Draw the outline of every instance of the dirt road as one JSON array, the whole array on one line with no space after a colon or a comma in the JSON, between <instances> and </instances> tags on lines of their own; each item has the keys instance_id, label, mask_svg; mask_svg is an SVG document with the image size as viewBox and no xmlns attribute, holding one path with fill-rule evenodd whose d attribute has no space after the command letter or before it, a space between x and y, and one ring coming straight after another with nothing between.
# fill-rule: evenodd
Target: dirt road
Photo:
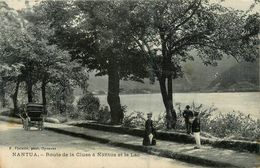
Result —
<instances>
[{"instance_id":1,"label":"dirt road","mask_svg":"<svg viewBox=\"0 0 260 168\"><path fill-rule=\"evenodd\" d=\"M156 168L160 167L167 168L202 167L170 159L145 154L130 150L111 146L108 144L102 144L91 141L87 141L82 139L60 134L45 130L41 131L34 129L30 131L26 131L21 128L21 125L8 123L0 121L0 168L29 168L33 167L38 168L88 168Z\"/></svg>"}]
</instances>

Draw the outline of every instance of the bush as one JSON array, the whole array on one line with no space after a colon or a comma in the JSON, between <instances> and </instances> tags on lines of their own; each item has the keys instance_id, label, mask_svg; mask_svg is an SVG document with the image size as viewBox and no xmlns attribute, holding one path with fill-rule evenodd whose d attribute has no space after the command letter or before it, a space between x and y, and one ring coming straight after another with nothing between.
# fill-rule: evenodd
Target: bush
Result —
<instances>
[{"instance_id":1,"label":"bush","mask_svg":"<svg viewBox=\"0 0 260 168\"><path fill-rule=\"evenodd\" d=\"M97 121L100 123L109 123L111 120L111 116L109 111L108 106L103 106L105 107L101 107L98 113L98 117Z\"/></svg>"},{"instance_id":2,"label":"bush","mask_svg":"<svg viewBox=\"0 0 260 168\"><path fill-rule=\"evenodd\" d=\"M209 132L215 136L222 138L238 139L255 140L259 140L260 138L260 120L258 119L253 119L248 115L246 115L238 111L234 111L226 114L220 114L216 117L209 121L208 126L204 128L206 132Z\"/></svg>"},{"instance_id":3,"label":"bush","mask_svg":"<svg viewBox=\"0 0 260 168\"><path fill-rule=\"evenodd\" d=\"M176 130L184 130L186 129L184 119L182 115L183 111L183 109L180 103L177 103L175 107L176 107L177 110L176 111L177 120L176 123Z\"/></svg>"},{"instance_id":4,"label":"bush","mask_svg":"<svg viewBox=\"0 0 260 168\"><path fill-rule=\"evenodd\" d=\"M199 105L195 105L194 102L191 106L191 110L199 112L199 115L201 123L201 131L206 132L209 136L223 138L235 139L254 140L259 140L260 138L260 120L258 119L254 119L249 115L245 115L245 114L238 111L233 111L225 114L218 112L217 108L213 106L209 107L205 107L201 104ZM185 125L184 120L182 116L183 107L181 107L181 104L176 104L178 110L177 111L177 130L185 130Z\"/></svg>"},{"instance_id":5,"label":"bush","mask_svg":"<svg viewBox=\"0 0 260 168\"><path fill-rule=\"evenodd\" d=\"M250 115L246 115L238 111L233 111L225 114L218 112L217 108L213 106L209 107L206 107L201 104L197 105L193 103L191 106L191 110L199 112L199 115L201 123L201 131L203 136L210 137L214 137L231 139L254 140L260 140L260 119L253 119ZM146 118L144 112L135 111L124 117L123 124L124 127L136 128L136 127L140 128L144 128ZM183 108L179 102L176 106L177 122L176 127L176 131L185 132L185 123L182 114L184 107ZM166 124L165 113L159 115L157 119L153 119L155 128L158 130L165 130Z\"/></svg>"},{"instance_id":6,"label":"bush","mask_svg":"<svg viewBox=\"0 0 260 168\"><path fill-rule=\"evenodd\" d=\"M155 119L153 120L154 126L157 130L162 130L166 128L166 113L160 113L157 118L158 119Z\"/></svg>"},{"instance_id":7,"label":"bush","mask_svg":"<svg viewBox=\"0 0 260 168\"><path fill-rule=\"evenodd\" d=\"M99 116L99 113L100 103L99 99L92 94L91 93L87 93L89 94L86 94L82 97L79 100L77 104L77 110L79 114L78 115L81 119L96 120L98 120Z\"/></svg>"},{"instance_id":8,"label":"bush","mask_svg":"<svg viewBox=\"0 0 260 168\"><path fill-rule=\"evenodd\" d=\"M47 85L46 90L47 96L46 94L47 102L47 106L48 116L50 116L60 114L64 114L64 116L69 116L74 113L75 113L75 107L73 104L75 97L73 93L73 89L69 82L70 81L65 80L61 82L63 83L51 84Z\"/></svg>"},{"instance_id":9,"label":"bush","mask_svg":"<svg viewBox=\"0 0 260 168\"><path fill-rule=\"evenodd\" d=\"M125 113L125 117L124 117L122 126L132 128L140 128L144 129L145 125L146 118L144 112L134 111L127 115ZM157 119L153 119L153 123L155 128L158 129L164 129L166 125L165 116L165 114L159 114L158 118Z\"/></svg>"},{"instance_id":10,"label":"bush","mask_svg":"<svg viewBox=\"0 0 260 168\"><path fill-rule=\"evenodd\" d=\"M13 116L13 110L12 109L8 109L6 110L1 112L1 116L6 116L10 117Z\"/></svg>"},{"instance_id":11,"label":"bush","mask_svg":"<svg viewBox=\"0 0 260 168\"><path fill-rule=\"evenodd\" d=\"M145 124L145 120L146 120L144 116L144 113L143 112L135 111L133 112L132 112L128 115L125 114L123 121L122 126L132 128L140 127L138 128L144 128Z\"/></svg>"}]
</instances>

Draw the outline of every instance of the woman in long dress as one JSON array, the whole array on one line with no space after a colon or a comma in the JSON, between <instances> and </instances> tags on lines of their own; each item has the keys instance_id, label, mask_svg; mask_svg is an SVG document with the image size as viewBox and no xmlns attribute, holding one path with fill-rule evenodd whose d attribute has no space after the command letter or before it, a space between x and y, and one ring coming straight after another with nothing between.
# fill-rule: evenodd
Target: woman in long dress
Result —
<instances>
[{"instance_id":1,"label":"woman in long dress","mask_svg":"<svg viewBox=\"0 0 260 168\"><path fill-rule=\"evenodd\" d=\"M144 135L143 144L144 146L155 145L156 143L155 139L156 133L153 125L153 121L151 120L152 116L152 113L148 113L147 116L148 119L146 120L145 125L145 131Z\"/></svg>"}]
</instances>

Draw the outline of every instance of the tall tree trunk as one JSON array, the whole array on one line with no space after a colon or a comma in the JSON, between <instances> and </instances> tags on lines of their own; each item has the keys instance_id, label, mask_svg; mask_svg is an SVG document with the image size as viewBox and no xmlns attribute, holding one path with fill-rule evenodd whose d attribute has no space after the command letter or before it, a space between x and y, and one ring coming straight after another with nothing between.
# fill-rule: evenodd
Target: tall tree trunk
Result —
<instances>
[{"instance_id":1,"label":"tall tree trunk","mask_svg":"<svg viewBox=\"0 0 260 168\"><path fill-rule=\"evenodd\" d=\"M173 101L173 97L172 92L173 94L172 85L172 77L170 74L167 78L167 82L168 94L168 102L171 101L172 102Z\"/></svg>"},{"instance_id":2,"label":"tall tree trunk","mask_svg":"<svg viewBox=\"0 0 260 168\"><path fill-rule=\"evenodd\" d=\"M42 102L44 110L44 114L47 114L47 110L46 105L47 105L46 94L46 82L45 78L43 78L42 83L41 89L42 95Z\"/></svg>"},{"instance_id":3,"label":"tall tree trunk","mask_svg":"<svg viewBox=\"0 0 260 168\"><path fill-rule=\"evenodd\" d=\"M168 97L166 86L166 78L163 74L163 76L159 78L159 81L161 93L164 105L166 109L168 108L167 103L167 98L168 100L167 96Z\"/></svg>"},{"instance_id":4,"label":"tall tree trunk","mask_svg":"<svg viewBox=\"0 0 260 168\"><path fill-rule=\"evenodd\" d=\"M160 34L160 35L162 42L162 53L163 57L162 68L162 74L160 79L159 77L159 82L162 96L166 112L166 123L167 129L175 128L177 119L177 116L173 106L173 102L172 78L172 69L171 56L169 55L168 54L165 39L165 34L162 30ZM166 84L166 80L167 78L167 82Z\"/></svg>"},{"instance_id":5,"label":"tall tree trunk","mask_svg":"<svg viewBox=\"0 0 260 168\"><path fill-rule=\"evenodd\" d=\"M19 113L18 101L18 97L20 82L20 80L17 80L15 88L15 91L13 95L12 94L12 98L14 110L13 116L14 115Z\"/></svg>"},{"instance_id":6,"label":"tall tree trunk","mask_svg":"<svg viewBox=\"0 0 260 168\"><path fill-rule=\"evenodd\" d=\"M175 128L176 124L176 122L177 118L176 113L174 109L172 101L173 101L172 90L172 78L168 76L166 79L166 77L163 77L159 78L159 81L161 93L162 97L166 112L166 125L167 129ZM167 78L167 83L166 84L166 80Z\"/></svg>"},{"instance_id":7,"label":"tall tree trunk","mask_svg":"<svg viewBox=\"0 0 260 168\"><path fill-rule=\"evenodd\" d=\"M28 101L29 103L34 102L34 100L33 95L34 97L33 88L33 83L34 85L33 78L34 75L33 74L34 69L33 62L28 62L28 65L26 67L26 72L25 70L26 78L26 85L27 91Z\"/></svg>"},{"instance_id":8,"label":"tall tree trunk","mask_svg":"<svg viewBox=\"0 0 260 168\"><path fill-rule=\"evenodd\" d=\"M171 129L171 118L172 120L171 114L168 108L169 108L168 103L168 98L169 98L168 96L166 84L166 79L165 75L162 75L161 79L160 77L159 80L160 88L163 101L165 107L166 115L166 125L167 129Z\"/></svg>"},{"instance_id":9,"label":"tall tree trunk","mask_svg":"<svg viewBox=\"0 0 260 168\"><path fill-rule=\"evenodd\" d=\"M28 102L33 102L33 85L31 81L29 80L26 82L27 86L27 90Z\"/></svg>"},{"instance_id":10,"label":"tall tree trunk","mask_svg":"<svg viewBox=\"0 0 260 168\"><path fill-rule=\"evenodd\" d=\"M172 75L169 75L168 78L168 83L167 81L168 89L168 110L169 112L167 113L170 113L172 118L171 119L171 128L175 129L177 120L177 115L175 109L174 111L173 102L173 97L172 82Z\"/></svg>"},{"instance_id":11,"label":"tall tree trunk","mask_svg":"<svg viewBox=\"0 0 260 168\"><path fill-rule=\"evenodd\" d=\"M4 80L2 78L2 81L0 83L0 96L1 100L0 101L2 102L2 106L4 109L7 105L7 102L5 97L6 95L5 86L6 84Z\"/></svg>"},{"instance_id":12,"label":"tall tree trunk","mask_svg":"<svg viewBox=\"0 0 260 168\"><path fill-rule=\"evenodd\" d=\"M118 124L122 122L124 115L122 110L121 107L119 93L120 79L119 77L118 66L112 61L108 70L108 92L107 101L110 107L111 112L111 123L116 124Z\"/></svg>"}]
</instances>

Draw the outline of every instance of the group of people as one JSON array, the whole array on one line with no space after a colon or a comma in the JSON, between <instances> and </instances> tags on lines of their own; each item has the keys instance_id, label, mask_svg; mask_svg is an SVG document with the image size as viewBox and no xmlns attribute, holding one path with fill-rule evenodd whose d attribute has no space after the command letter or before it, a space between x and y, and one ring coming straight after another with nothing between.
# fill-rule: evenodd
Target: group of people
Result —
<instances>
[{"instance_id":1,"label":"group of people","mask_svg":"<svg viewBox=\"0 0 260 168\"><path fill-rule=\"evenodd\" d=\"M184 109L183 115L185 123L186 129L187 134L193 134L196 142L196 146L193 148L198 149L201 147L200 136L200 124L199 113L195 111L193 113L190 109L190 107L191 106L187 105L185 111Z\"/></svg>"},{"instance_id":2,"label":"group of people","mask_svg":"<svg viewBox=\"0 0 260 168\"><path fill-rule=\"evenodd\" d=\"M196 146L193 148L198 149L201 147L200 136L200 124L199 113L195 111L193 113L190 109L190 107L188 104L183 112L183 115L185 123L186 129L187 134L192 135L193 133L196 142ZM146 120L145 125L145 131L143 141L143 145L148 146L152 145L156 145L156 131L153 124L152 117L152 113L148 113L147 116L148 119Z\"/></svg>"}]
</instances>

